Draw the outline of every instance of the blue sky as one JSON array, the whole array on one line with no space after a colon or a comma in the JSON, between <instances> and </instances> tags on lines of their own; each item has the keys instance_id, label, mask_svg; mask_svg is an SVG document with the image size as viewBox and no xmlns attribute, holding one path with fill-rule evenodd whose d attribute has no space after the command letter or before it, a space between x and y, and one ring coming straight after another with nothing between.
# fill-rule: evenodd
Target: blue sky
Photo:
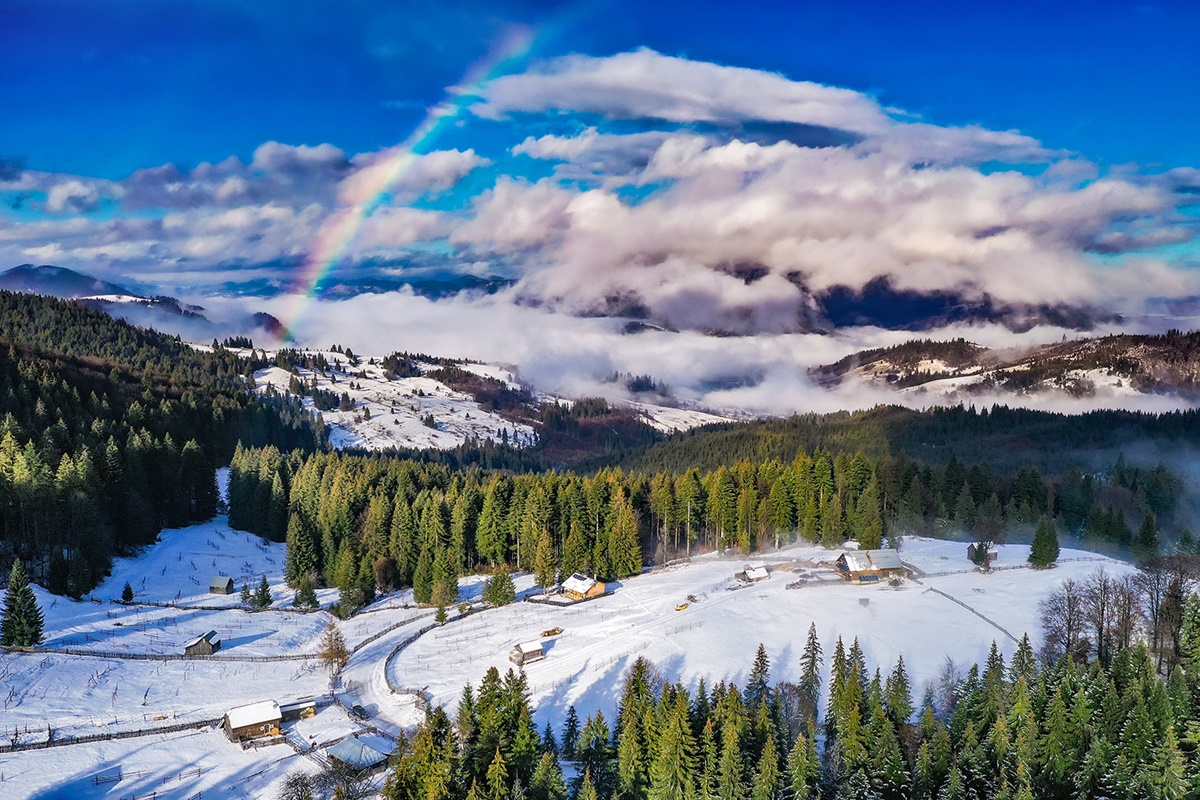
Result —
<instances>
[{"instance_id":1,"label":"blue sky","mask_svg":"<svg viewBox=\"0 0 1200 800\"><path fill-rule=\"evenodd\" d=\"M1200 94L1194 87L1200 72L1200 6L1193 3L1081 2L764 2L749 4L685 2L473 2L437 3L193 2L5 0L0 28L0 108L0 156L21 159L31 169L120 178L137 168L169 162L185 165L237 155L246 158L264 141L336 145L348 152L370 151L403 140L428 107L513 23L542 28L534 58L577 52L601 56L642 47L699 60L780 72L787 76L869 92L887 104L944 125L976 123L999 130L1018 129L1052 147L1078 152L1101 164L1200 165Z\"/></svg>"},{"instance_id":2,"label":"blue sky","mask_svg":"<svg viewBox=\"0 0 1200 800\"><path fill-rule=\"evenodd\" d=\"M838 292L875 296L884 288L983 304L1019 316L1064 305L1086 318L1133 313L1157 298L1199 296L1196 198L1200 196L1200 47L1200 5L1099 2L759 2L365 2L0 0L0 267L46 262L189 297L271 293L314 296L338 280L500 277L512 282L503 301L576 317L638 317L671 329L756 336L822 328L822 298Z\"/></svg>"}]
</instances>

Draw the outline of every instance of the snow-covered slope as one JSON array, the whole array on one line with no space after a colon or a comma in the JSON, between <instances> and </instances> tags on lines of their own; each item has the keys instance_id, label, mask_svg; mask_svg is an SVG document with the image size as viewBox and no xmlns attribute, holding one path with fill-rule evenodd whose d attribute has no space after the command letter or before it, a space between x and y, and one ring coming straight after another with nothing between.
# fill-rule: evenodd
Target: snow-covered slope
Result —
<instances>
[{"instance_id":1,"label":"snow-covered slope","mask_svg":"<svg viewBox=\"0 0 1200 800\"><path fill-rule=\"evenodd\" d=\"M450 449L469 441L507 441L518 446L527 446L536 440L536 431L527 424L513 422L483 408L470 396L425 376L388 380L382 367L363 356L360 366L350 367L341 353L325 352L329 364L341 363L325 373L297 367L295 374L306 386L315 378L318 389L349 396L354 407L344 411L333 409L321 412L325 421L333 427L331 442L335 447L377 450L393 448ZM261 391L270 386L286 394L294 374L277 367L256 372L256 386ZM462 368L510 382L513 376L501 369L486 369L484 365L464 364ZM304 397L306 407L314 408L312 397ZM429 427L427 420L431 415L435 427Z\"/></svg>"}]
</instances>

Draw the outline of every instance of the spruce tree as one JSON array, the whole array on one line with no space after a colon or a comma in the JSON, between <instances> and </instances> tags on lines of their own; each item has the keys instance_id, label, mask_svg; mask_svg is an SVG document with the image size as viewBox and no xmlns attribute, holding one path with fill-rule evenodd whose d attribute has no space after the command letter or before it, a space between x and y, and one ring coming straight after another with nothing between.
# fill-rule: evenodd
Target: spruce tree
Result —
<instances>
[{"instance_id":1,"label":"spruce tree","mask_svg":"<svg viewBox=\"0 0 1200 800\"><path fill-rule=\"evenodd\" d=\"M758 647L749 679L747 683L744 698L746 707L753 713L757 713L757 708L768 700L770 689L769 660L764 646L760 643Z\"/></svg>"},{"instance_id":2,"label":"spruce tree","mask_svg":"<svg viewBox=\"0 0 1200 800\"><path fill-rule=\"evenodd\" d=\"M665 724L658 732L657 743L649 771L650 783L648 793L649 800L674 800L688 796L691 792L695 767L694 746L686 704L680 692L668 712Z\"/></svg>"},{"instance_id":3,"label":"spruce tree","mask_svg":"<svg viewBox=\"0 0 1200 800\"><path fill-rule=\"evenodd\" d=\"M1059 555L1059 545L1057 535L1053 521L1047 516L1043 516L1039 520L1034 536L1028 560L1035 568L1046 568L1055 563Z\"/></svg>"},{"instance_id":4,"label":"spruce tree","mask_svg":"<svg viewBox=\"0 0 1200 800\"><path fill-rule=\"evenodd\" d=\"M15 559L12 566L6 590L4 607L0 620L0 645L7 647L33 647L42 644L44 620L21 560Z\"/></svg>"},{"instance_id":5,"label":"spruce tree","mask_svg":"<svg viewBox=\"0 0 1200 800\"><path fill-rule=\"evenodd\" d=\"M311 578L306 577L301 579L299 587L293 601L293 605L300 608L315 609L319 607L319 603Z\"/></svg>"},{"instance_id":6,"label":"spruce tree","mask_svg":"<svg viewBox=\"0 0 1200 800\"><path fill-rule=\"evenodd\" d=\"M575 750L579 737L579 720L574 704L568 708L562 739L562 754L565 759L573 760L575 756Z\"/></svg>"},{"instance_id":7,"label":"spruce tree","mask_svg":"<svg viewBox=\"0 0 1200 800\"><path fill-rule=\"evenodd\" d=\"M262 609L268 608L272 604L273 599L269 584L265 575L263 573L260 583L253 596L252 600L252 604L255 608Z\"/></svg>"},{"instance_id":8,"label":"spruce tree","mask_svg":"<svg viewBox=\"0 0 1200 800\"><path fill-rule=\"evenodd\" d=\"M121 598L123 602L128 603L132 602L135 596L134 591L130 583L126 582L123 588Z\"/></svg>"},{"instance_id":9,"label":"spruce tree","mask_svg":"<svg viewBox=\"0 0 1200 800\"><path fill-rule=\"evenodd\" d=\"M822 649L817 634L815 624L811 622L804 649L800 658L801 676L799 685L800 691L806 702L806 712L815 720L818 713L818 706L822 681L821 674L823 662Z\"/></svg>"},{"instance_id":10,"label":"spruce tree","mask_svg":"<svg viewBox=\"0 0 1200 800\"><path fill-rule=\"evenodd\" d=\"M1145 515L1141 524L1134 538L1132 549L1134 556L1139 563L1144 564L1158 558L1161 552L1161 546L1158 534L1155 515L1153 511L1148 511Z\"/></svg>"},{"instance_id":11,"label":"spruce tree","mask_svg":"<svg viewBox=\"0 0 1200 800\"><path fill-rule=\"evenodd\" d=\"M240 602L245 606L249 606L253 600L253 595L248 585L244 583L240 593Z\"/></svg>"},{"instance_id":12,"label":"spruce tree","mask_svg":"<svg viewBox=\"0 0 1200 800\"><path fill-rule=\"evenodd\" d=\"M500 606L515 602L516 594L511 575L505 567L485 581L481 597L483 601L495 606Z\"/></svg>"},{"instance_id":13,"label":"spruce tree","mask_svg":"<svg viewBox=\"0 0 1200 800\"><path fill-rule=\"evenodd\" d=\"M536 585L540 588L546 588L556 585L556 569L553 544L549 530L544 528L541 533L535 553L534 569Z\"/></svg>"}]
</instances>

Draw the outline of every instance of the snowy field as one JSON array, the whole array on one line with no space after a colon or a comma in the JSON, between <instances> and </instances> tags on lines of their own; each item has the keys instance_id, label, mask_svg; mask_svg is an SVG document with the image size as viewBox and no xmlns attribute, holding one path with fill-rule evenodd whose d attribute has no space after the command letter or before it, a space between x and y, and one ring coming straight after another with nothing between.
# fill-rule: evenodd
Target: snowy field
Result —
<instances>
[{"instance_id":1,"label":"snowy field","mask_svg":"<svg viewBox=\"0 0 1200 800\"><path fill-rule=\"evenodd\" d=\"M1065 577L1083 578L1102 563L1112 572L1132 570L1131 566L1109 561L1068 562L1046 571L1019 569L982 574L973 571L963 543L915 538L906 540L902 557L925 572L954 571L958 574L905 582L902 587L848 585L838 580L813 580L830 574L824 570L797 566L798 562L830 560L840 552L804 546L747 561L773 567L770 579L733 591L733 573L741 570L748 559L705 558L624 581L603 599L565 608L523 603L479 614L424 636L387 665L393 684L426 689L434 703L453 706L466 682L477 685L488 668L509 669L508 650L519 642L538 639L540 631L561 626L565 632L548 641L547 658L526 668L540 723L561 720L570 704L582 714L613 708L623 672L640 655L658 664L668 680L731 679L744 684L758 644L763 643L772 659L775 680L799 678L799 657L810 623L815 623L827 655L838 637L859 639L869 663L887 671L901 654L917 687L934 678L948 656L963 666L983 659L993 639L1009 655L1016 644L999 629L1038 640L1037 603ZM1026 564L1028 545L1003 546L996 567ZM929 588L936 588L980 612L992 625ZM1094 558L1092 554L1064 549L1061 558ZM785 587L805 575L811 580L804 588L790 590ZM411 724L414 716L396 716L397 723Z\"/></svg>"},{"instance_id":2,"label":"snowy field","mask_svg":"<svg viewBox=\"0 0 1200 800\"><path fill-rule=\"evenodd\" d=\"M356 731L396 735L420 721L416 690L452 710L467 682L477 685L489 666L509 669L508 650L554 626L564 630L548 642L547 658L526 668L539 722L560 724L569 704L583 714L613 709L624 671L639 655L656 662L669 680L728 679L744 682L759 642L767 646L776 680L797 678L799 653L810 622L815 622L828 657L837 636L859 639L870 663L886 670L902 653L917 691L940 670L947 655L963 666L982 659L994 639L1007 655L1016 645L1003 631L1037 637L1037 602L1066 577L1082 578L1102 563L1114 573L1133 567L1065 548L1053 570L1014 569L975 573L960 542L908 538L901 554L924 573L947 573L900 586L850 586L835 578L827 566L841 551L803 546L747 559L710 554L610 585L610 596L567 608L525 602L476 613L425 633L397 653L397 646L433 624L433 610L414 608L410 591L388 594L340 626L350 647L357 647L336 689L341 702L367 708L370 730L336 706L322 709L315 718L285 725L290 743L318 749ZM231 529L220 516L209 523L163 532L160 541L134 558L120 559L90 600L75 602L36 590L46 616L46 644L53 652L69 648L95 651L95 656L49 652L0 654L0 697L4 698L0 740L43 741L51 728L57 739L215 719L234 706L271 698L282 703L327 694L330 676L313 661L294 657L314 653L329 614L285 612L292 595L282 584L283 547ZM215 731L190 730L0 755L0 798L120 798L158 792L158 796L271 796L287 771L316 768L315 762L284 745L244 752ZM233 607L239 596L209 596L206 582L220 567L253 586L264 573L276 598L273 609L253 613ZM189 639L213 628L225 642L215 660L165 660ZM733 574L748 564L769 566L769 579L737 590ZM1025 565L1028 546L1002 546L997 567ZM477 599L484 579L476 575L459 581L463 600ZM127 580L139 593L134 605L112 604ZM520 594L533 592L531 575L513 576ZM144 603L174 601L203 608L156 607ZM258 663L241 658L291 656L293 660ZM112 652L148 656L146 660L102 657ZM121 767L121 781L94 781ZM931 589L937 589L966 604L985 619ZM323 590L324 606L336 599L336 590ZM804 577L804 588L785 588Z\"/></svg>"}]
</instances>

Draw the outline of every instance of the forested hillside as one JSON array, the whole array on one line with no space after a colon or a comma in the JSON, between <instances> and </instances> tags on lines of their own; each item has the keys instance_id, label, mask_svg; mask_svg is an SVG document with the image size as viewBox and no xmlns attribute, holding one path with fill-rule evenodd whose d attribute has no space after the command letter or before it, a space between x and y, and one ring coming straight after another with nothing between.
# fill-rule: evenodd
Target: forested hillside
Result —
<instances>
[{"instance_id":1,"label":"forested hillside","mask_svg":"<svg viewBox=\"0 0 1200 800\"><path fill-rule=\"evenodd\" d=\"M704 472L694 467L678 473L606 469L591 475L549 472L516 475L375 456L336 454L288 455L271 449L239 449L231 464L230 523L289 544L288 581L297 586L305 579L341 587L346 608L355 609L380 592L411 584L419 602L454 601L456 576L503 565L537 573L539 585L553 585L558 576L580 571L614 579L638 573L644 563L658 563L698 549L734 548L745 554L801 539L834 547L851 538L870 549L908 533L954 534L991 542L1030 534L1039 519L1098 548L1135 552L1139 558L1151 558L1163 549L1159 527L1173 540L1180 526L1173 517L1183 486L1165 468L1136 468L1119 459L1100 475L1072 471L1048 477L1029 465L1007 473L984 461L968 465L953 455L943 464L923 463L904 456L871 457L863 453L794 450L787 460L743 461Z\"/></svg>"},{"instance_id":2,"label":"forested hillside","mask_svg":"<svg viewBox=\"0 0 1200 800\"><path fill-rule=\"evenodd\" d=\"M813 628L799 656L803 675L798 683L772 682L770 658L760 645L745 687L721 680L710 686L703 679L691 686L665 681L656 667L640 658L626 674L617 704L580 722L574 714L540 734L533 725L524 674L489 672L477 689L467 687L452 717L444 709L432 709L390 777L383 796L391 800L437 797L453 800L528 796L531 800L713 798L761 800L835 798L863 800L1029 800L1036 798L1137 798L1171 800L1194 797L1197 788L1196 699L1200 690L1200 606L1193 599L1188 613L1189 658L1164 681L1144 646L1121 649L1110 661L1038 663L1026 637L1007 664L994 645L986 662L963 670L949 662L939 681L917 697L902 659L885 672L868 665L858 641L837 640L831 654L827 704L821 709L824 652ZM573 761L575 779L567 781L559 760Z\"/></svg>"},{"instance_id":3,"label":"forested hillside","mask_svg":"<svg viewBox=\"0 0 1200 800\"><path fill-rule=\"evenodd\" d=\"M0 561L25 560L33 577L54 591L80 596L105 574L113 555L153 540L159 529L209 518L217 507L214 466L227 462L239 442L314 450L324 445L324 429L294 404L258 399L247 391L243 375L254 366L224 348L202 353L174 338L137 328L71 302L0 292Z\"/></svg>"},{"instance_id":4,"label":"forested hillside","mask_svg":"<svg viewBox=\"0 0 1200 800\"><path fill-rule=\"evenodd\" d=\"M1123 448L1162 448L1166 452L1179 452L1180 444L1200 441L1200 411L1193 410L1158 414L1130 411L1103 410L1074 415L999 406L980 408L956 406L918 410L894 406L881 406L865 411L797 415L783 419L767 419L706 426L670 436L664 441L640 451L629 451L615 460L622 467L650 470L684 471L691 468L710 469L744 460L791 459L798 450L861 451L873 456L906 454L922 461L943 463L953 454L987 462L994 471L1014 472L1023 464L1031 464L1048 473L1059 473L1075 467L1086 470L1102 469L1113 462Z\"/></svg>"}]
</instances>

